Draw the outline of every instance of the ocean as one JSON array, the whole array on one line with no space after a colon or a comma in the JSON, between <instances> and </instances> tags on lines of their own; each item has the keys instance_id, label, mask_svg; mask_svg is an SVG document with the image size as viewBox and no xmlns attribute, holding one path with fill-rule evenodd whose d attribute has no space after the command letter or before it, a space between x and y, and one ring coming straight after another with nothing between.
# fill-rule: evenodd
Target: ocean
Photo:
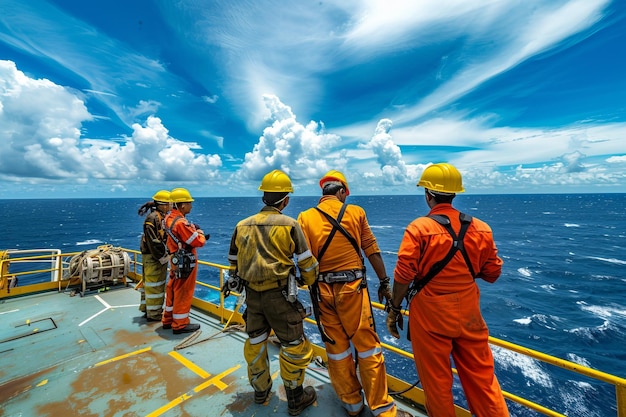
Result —
<instances>
[{"instance_id":1,"label":"ocean","mask_svg":"<svg viewBox=\"0 0 626 417\"><path fill-rule=\"evenodd\" d=\"M482 311L492 336L624 378L626 373L626 300L623 294L626 280L626 194L526 195L462 195L455 199L455 207L489 223L504 264L502 276L493 285L479 279ZM88 250L104 243L138 249L143 219L136 212L145 199L47 199L43 200L0 200L0 210L5 213L0 248L58 248L66 252ZM529 359L493 346L497 375L504 390L513 393L523 393L525 397L569 416L599 417L616 416L614 387L582 377L576 378L551 365ZM428 212L422 193L410 196L350 196L347 203L360 205L366 210L369 222L382 250L388 274L392 276L397 251L405 226L416 217ZM211 236L206 246L199 251L201 259L226 265L231 232L238 221L258 211L263 206L259 197L197 198L189 217ZM401 371L410 382L418 379L412 362L387 355L387 365L390 371ZM292 217L317 203L318 197L293 196L284 213ZM410 350L409 341L393 339L386 331L383 312L376 312L377 329L384 342ZM523 417L539 415L509 401L511 415ZM466 404L458 382L454 389L457 403ZM321 343L319 336L314 331L309 335L314 342ZM375 278L372 272L370 288L375 295Z\"/></svg>"}]
</instances>

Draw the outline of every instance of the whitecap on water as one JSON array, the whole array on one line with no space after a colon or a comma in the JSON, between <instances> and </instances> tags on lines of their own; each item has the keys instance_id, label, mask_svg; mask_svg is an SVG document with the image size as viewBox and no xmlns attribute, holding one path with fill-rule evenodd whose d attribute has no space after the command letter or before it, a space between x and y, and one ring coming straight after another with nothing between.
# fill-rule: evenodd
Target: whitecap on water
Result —
<instances>
[{"instance_id":1,"label":"whitecap on water","mask_svg":"<svg viewBox=\"0 0 626 417\"><path fill-rule=\"evenodd\" d=\"M89 239L81 242L77 242L76 244L77 246L88 245L100 244L103 243L101 240L93 239Z\"/></svg>"},{"instance_id":2,"label":"whitecap on water","mask_svg":"<svg viewBox=\"0 0 626 417\"><path fill-rule=\"evenodd\" d=\"M530 270L528 268L524 267L525 268L518 268L517 271L520 275L527 277L530 277L532 274Z\"/></svg>"},{"instance_id":3,"label":"whitecap on water","mask_svg":"<svg viewBox=\"0 0 626 417\"><path fill-rule=\"evenodd\" d=\"M512 321L523 325L529 325L532 321L531 317L524 317L526 318L515 319Z\"/></svg>"},{"instance_id":4,"label":"whitecap on water","mask_svg":"<svg viewBox=\"0 0 626 417\"><path fill-rule=\"evenodd\" d=\"M586 258L591 259L598 260L603 262L610 263L620 265L626 265L626 261L614 258L610 258L594 257L591 256Z\"/></svg>"},{"instance_id":5,"label":"whitecap on water","mask_svg":"<svg viewBox=\"0 0 626 417\"><path fill-rule=\"evenodd\" d=\"M544 387L550 388L554 385L548 372L545 370L540 362L530 357L521 355L515 352L501 348L497 346L492 346L492 350L495 360L503 367L510 370L518 368L524 377L525 377Z\"/></svg>"}]
</instances>

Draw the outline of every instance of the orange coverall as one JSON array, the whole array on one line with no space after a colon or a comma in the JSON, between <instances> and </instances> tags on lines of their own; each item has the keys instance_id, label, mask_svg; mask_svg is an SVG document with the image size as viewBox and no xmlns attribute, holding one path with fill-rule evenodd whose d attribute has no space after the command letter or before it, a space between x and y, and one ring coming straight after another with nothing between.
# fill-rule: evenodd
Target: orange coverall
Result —
<instances>
[{"instance_id":1,"label":"orange coverall","mask_svg":"<svg viewBox=\"0 0 626 417\"><path fill-rule=\"evenodd\" d=\"M197 265L187 279L176 279L174 268L170 268L170 276L166 288L166 297L165 308L162 320L163 325L171 324L173 330L183 329L190 322L189 317L196 282L197 270ZM182 217L182 219L178 220L171 231L181 243L192 246L192 251L197 258L196 248L204 246L206 239L204 234L196 232L196 227L188 222L179 210L174 209L166 216L165 223L167 228L170 228L174 220L178 217ZM170 255L178 250L178 244L168 235L167 244Z\"/></svg>"},{"instance_id":2,"label":"orange coverall","mask_svg":"<svg viewBox=\"0 0 626 417\"><path fill-rule=\"evenodd\" d=\"M488 342L488 329L480 310L479 289L470 273L461 253L457 252L445 268L438 274L413 298L409 307L409 327L416 367L424 389L429 417L455 417L452 392L453 378L450 359L452 355L471 413L477 417L508 417L509 413L497 379L494 374L494 361ZM443 259L452 246L452 238L445 228L432 219L421 217L414 220L406 229L398 253L398 259L394 273L395 282L408 285L416 277L424 277L434 263ZM492 283L500 276L503 261L498 257L490 226L474 217L464 239L465 248L477 277ZM460 228L459 212L449 204L437 204L428 214L446 215L450 220L453 229L458 236Z\"/></svg>"},{"instance_id":3,"label":"orange coverall","mask_svg":"<svg viewBox=\"0 0 626 417\"><path fill-rule=\"evenodd\" d=\"M361 390L364 390L368 405L377 417L392 417L396 415L396 406L393 398L388 395L385 363L379 337L375 331L368 292L361 286L362 279L351 282L330 284L318 281L321 302L319 303L320 319L325 331L336 343L326 343L329 377L334 388L349 415L357 415L364 405ZM359 270L363 269L362 260L346 237L337 231L321 260L319 266L320 273ZM365 212L360 206L348 205L340 223L355 239L366 256L381 252L368 224ZM316 258L332 230L332 224L314 208L301 212L298 218L312 253ZM335 196L328 195L321 198L317 207L336 219L343 203ZM362 385L357 376L351 343L356 350Z\"/></svg>"}]
</instances>

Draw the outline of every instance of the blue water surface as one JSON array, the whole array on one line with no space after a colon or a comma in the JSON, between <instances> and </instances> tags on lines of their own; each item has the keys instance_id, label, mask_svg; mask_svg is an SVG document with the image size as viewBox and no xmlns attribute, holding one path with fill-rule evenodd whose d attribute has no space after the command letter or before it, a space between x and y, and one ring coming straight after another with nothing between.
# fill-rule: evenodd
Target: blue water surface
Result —
<instances>
[{"instance_id":1,"label":"blue water surface","mask_svg":"<svg viewBox=\"0 0 626 417\"><path fill-rule=\"evenodd\" d=\"M502 276L493 285L479 280L483 313L492 336L586 366L626 378L626 300L623 294L626 278L626 194L582 194L573 195L459 195L455 200L455 207L490 224L504 264ZM65 252L92 249L104 243L138 249L143 219L136 213L143 199L66 199L60 200L0 200L0 209L5 214L0 242L0 248L60 248ZM504 391L523 393L525 397L569 416L602 417L615 415L615 393L612 386L583 377L575 378L551 365L528 359L493 346L497 374ZM347 202L365 207L369 222L382 250L388 274L392 275L399 244L406 225L416 217L428 213L423 195L407 196L350 196ZM230 234L238 221L258 211L263 206L259 197L240 197L236 198L197 198L189 218L211 235L207 245L199 250L201 259L226 265ZM400 371L410 380L418 379L412 362L388 355L387 365L393 372ZM284 214L293 216L317 203L318 198L293 196ZM376 312L377 330L385 343L410 349L409 341L392 339L386 332L383 312ZM540 415L509 402L512 416ZM458 382L455 386L455 397L460 404L466 404ZM310 336L317 343L322 342L314 330ZM376 282L372 272L369 285L375 290Z\"/></svg>"}]
</instances>

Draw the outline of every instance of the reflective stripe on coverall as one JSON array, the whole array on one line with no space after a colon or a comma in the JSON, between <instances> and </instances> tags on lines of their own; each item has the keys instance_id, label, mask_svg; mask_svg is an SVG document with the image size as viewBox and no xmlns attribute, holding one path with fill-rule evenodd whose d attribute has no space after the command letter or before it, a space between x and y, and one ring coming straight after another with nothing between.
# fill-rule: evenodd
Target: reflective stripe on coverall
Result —
<instances>
[{"instance_id":1,"label":"reflective stripe on coverall","mask_svg":"<svg viewBox=\"0 0 626 417\"><path fill-rule=\"evenodd\" d=\"M409 325L416 367L425 392L428 415L432 417L455 417L454 402L452 392L453 378L450 359L452 355L471 413L477 417L508 417L509 413L497 379L494 374L494 361L488 342L488 329L480 311L479 289L470 273L461 253L457 252L449 264L426 285L413 299L409 308ZM409 284L415 276L424 277L434 263L444 258L451 247L452 239L446 230L432 219L421 217L412 222L407 228L398 252L398 260L394 273L394 281L403 284ZM474 217L466 234L464 245L477 277L493 283L501 274L502 260L498 257L490 226ZM456 233L460 230L459 212L449 204L437 204L428 215L447 215Z\"/></svg>"},{"instance_id":2,"label":"reflective stripe on coverall","mask_svg":"<svg viewBox=\"0 0 626 417\"><path fill-rule=\"evenodd\" d=\"M396 416L396 406L392 397L388 395L385 363L379 338L374 328L369 296L360 279L349 283L318 283L320 294L320 320L326 333L337 343L326 343L329 375L333 386L349 415L356 415L363 407L362 389L364 392L369 406L375 416L390 417ZM360 269L364 267L360 258L351 244L341 233L337 232L320 261L320 271L324 273ZM355 205L348 205L340 224L354 237L366 256L381 252L369 226L364 209ZM298 218L314 256L319 253L332 229L332 225L314 207L301 213ZM321 197L318 207L336 219L343 203L336 197L331 195ZM356 350L361 381L357 378L353 348Z\"/></svg>"},{"instance_id":3,"label":"reflective stripe on coverall","mask_svg":"<svg viewBox=\"0 0 626 417\"><path fill-rule=\"evenodd\" d=\"M139 310L146 313L148 318L156 320L161 320L165 295L165 289L167 274L167 263L161 264L160 260L166 255L166 247L164 243L166 239L162 224L163 214L157 210L153 210L147 215L143 225L143 233L141 241L140 248L142 254L143 274L143 287L139 289L141 296L141 300Z\"/></svg>"},{"instance_id":4,"label":"reflective stripe on coverall","mask_svg":"<svg viewBox=\"0 0 626 417\"><path fill-rule=\"evenodd\" d=\"M173 330L184 328L189 322L189 315L196 283L197 269L197 264L187 279L176 279L174 270L170 267L170 276L166 288L165 308L162 321L163 325L171 324ZM191 246L193 254L197 257L196 248L204 246L206 239L203 234L197 232L195 226L191 224L186 220L180 211L173 209L165 219L166 227L170 228L174 220L178 217L183 217L175 223L174 227L171 231L182 243ZM174 253L179 249L175 241L169 237L166 242L170 253Z\"/></svg>"},{"instance_id":5,"label":"reflective stripe on coverall","mask_svg":"<svg viewBox=\"0 0 626 417\"><path fill-rule=\"evenodd\" d=\"M267 339L272 329L281 342L279 357L281 377L286 388L293 389L302 385L307 367L313 356L313 350L303 331L304 310L300 302L290 303L286 300L282 292L286 286L289 275L295 273L294 258L303 280L307 285L314 283L317 276L317 262L308 249L304 235L296 220L283 214L276 208L265 206L260 212L239 222L232 235L228 259L231 267L229 273L239 275L246 283L246 331L249 337L244 346L244 356L248 365L249 382L256 391L266 391L271 383L271 379L267 354Z\"/></svg>"}]
</instances>

